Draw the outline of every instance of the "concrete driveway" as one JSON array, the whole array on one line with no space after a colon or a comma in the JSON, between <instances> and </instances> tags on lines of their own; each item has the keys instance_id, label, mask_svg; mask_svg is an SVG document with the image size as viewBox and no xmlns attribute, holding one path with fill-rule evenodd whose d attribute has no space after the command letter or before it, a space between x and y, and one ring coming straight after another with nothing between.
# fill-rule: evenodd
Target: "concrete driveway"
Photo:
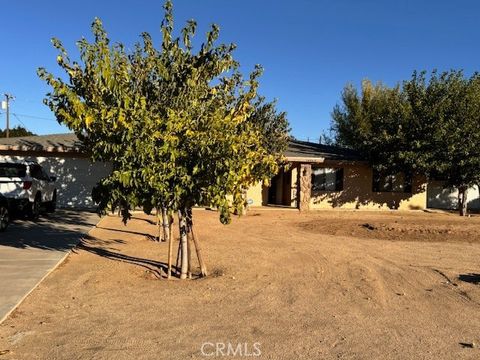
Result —
<instances>
[{"instance_id":1,"label":"concrete driveway","mask_svg":"<svg viewBox=\"0 0 480 360\"><path fill-rule=\"evenodd\" d=\"M71 248L76 245L83 235L87 233L100 219L96 213L62 210L58 210L55 214L42 215L37 223L25 220L15 220L9 227L6 232L0 234L0 323L27 294L63 259Z\"/></svg>"}]
</instances>

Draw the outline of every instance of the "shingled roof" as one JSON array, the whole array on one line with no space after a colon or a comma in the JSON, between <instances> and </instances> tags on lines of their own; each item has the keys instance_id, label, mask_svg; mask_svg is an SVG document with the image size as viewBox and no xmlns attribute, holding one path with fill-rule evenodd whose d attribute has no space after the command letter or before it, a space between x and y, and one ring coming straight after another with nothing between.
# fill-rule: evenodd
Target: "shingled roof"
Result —
<instances>
[{"instance_id":1,"label":"shingled roof","mask_svg":"<svg viewBox=\"0 0 480 360\"><path fill-rule=\"evenodd\" d=\"M72 153L83 153L82 144L78 139L76 135L71 132L66 134L56 134L9 138L0 138L0 151L20 151ZM354 150L333 146L295 140L291 140L285 154L286 158L291 161L317 162L332 161L360 161L364 159Z\"/></svg>"},{"instance_id":2,"label":"shingled roof","mask_svg":"<svg viewBox=\"0 0 480 360\"><path fill-rule=\"evenodd\" d=\"M6 138L0 138L0 150L5 151L24 151L47 152L71 152L78 153L82 152L82 144L78 139L76 135L72 133L68 133L66 134L57 134Z\"/></svg>"},{"instance_id":3,"label":"shingled roof","mask_svg":"<svg viewBox=\"0 0 480 360\"><path fill-rule=\"evenodd\" d=\"M285 154L286 158L291 161L322 162L326 160L331 161L360 161L364 160L360 154L353 150L336 146L327 145L302 141L296 140L291 140Z\"/></svg>"}]
</instances>

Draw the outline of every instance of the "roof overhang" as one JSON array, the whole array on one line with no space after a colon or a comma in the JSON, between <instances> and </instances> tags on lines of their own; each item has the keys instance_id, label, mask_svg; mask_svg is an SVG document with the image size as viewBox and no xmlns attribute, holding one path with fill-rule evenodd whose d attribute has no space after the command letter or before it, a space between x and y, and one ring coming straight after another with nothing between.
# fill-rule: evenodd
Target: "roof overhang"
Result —
<instances>
[{"instance_id":1,"label":"roof overhang","mask_svg":"<svg viewBox=\"0 0 480 360\"><path fill-rule=\"evenodd\" d=\"M36 152L59 153L80 153L83 151L79 148L63 147L59 146L39 147L35 147L24 145L0 145L0 151L15 151L32 152Z\"/></svg>"},{"instance_id":2,"label":"roof overhang","mask_svg":"<svg viewBox=\"0 0 480 360\"><path fill-rule=\"evenodd\" d=\"M286 160L292 162L311 163L323 163L325 162L325 158L321 157L292 157L288 156L287 155Z\"/></svg>"},{"instance_id":3,"label":"roof overhang","mask_svg":"<svg viewBox=\"0 0 480 360\"><path fill-rule=\"evenodd\" d=\"M342 166L363 165L369 165L369 162L364 160L343 160L327 159L323 157L294 157L289 156L285 157L288 162L299 163L321 164L333 166Z\"/></svg>"}]
</instances>

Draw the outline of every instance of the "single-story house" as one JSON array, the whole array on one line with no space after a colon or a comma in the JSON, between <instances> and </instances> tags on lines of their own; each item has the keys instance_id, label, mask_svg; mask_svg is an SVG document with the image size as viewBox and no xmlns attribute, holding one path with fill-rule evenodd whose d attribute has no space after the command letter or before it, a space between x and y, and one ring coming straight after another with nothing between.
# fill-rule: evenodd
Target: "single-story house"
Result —
<instances>
[{"instance_id":1,"label":"single-story house","mask_svg":"<svg viewBox=\"0 0 480 360\"><path fill-rule=\"evenodd\" d=\"M425 209L427 205L427 180L421 176L415 176L408 178L401 174L394 176L383 176L375 173L369 163L363 159L361 155L355 151L334 146L299 141L293 140L285 154L288 164L279 174L272 179L271 185L267 188L259 184L246 193L252 206L261 205L279 205L304 209L326 209L333 208L356 209Z\"/></svg>"},{"instance_id":2,"label":"single-story house","mask_svg":"<svg viewBox=\"0 0 480 360\"><path fill-rule=\"evenodd\" d=\"M416 175L408 177L403 174L379 174L355 151L339 147L294 140L290 144L285 154L288 164L273 178L269 187L258 184L247 191L248 202L252 206L261 206L272 205L290 207L302 209L326 209L333 208L356 209L393 209L408 210L432 208L443 209L457 209L457 193L456 189L445 189L440 181L427 181L426 176ZM468 207L472 210L480 210L480 196L478 186L468 190Z\"/></svg>"},{"instance_id":3,"label":"single-story house","mask_svg":"<svg viewBox=\"0 0 480 360\"><path fill-rule=\"evenodd\" d=\"M271 181L269 186L260 183L247 190L247 200L251 207L266 206L280 206L298 208L302 210L338 208L353 209L400 209L404 210L432 208L455 209L456 202L455 190L443 188L440 182L428 182L423 176L406 177L402 174L388 175L377 174L368 163L359 154L352 150L326 145L292 140L285 154L287 164ZM69 208L94 208L90 193L93 186L113 169L110 163L92 163L74 134L47 135L0 139L0 161L25 160L37 161L52 175L57 176L58 206ZM469 209L480 209L480 196L478 188L469 190Z\"/></svg>"}]
</instances>

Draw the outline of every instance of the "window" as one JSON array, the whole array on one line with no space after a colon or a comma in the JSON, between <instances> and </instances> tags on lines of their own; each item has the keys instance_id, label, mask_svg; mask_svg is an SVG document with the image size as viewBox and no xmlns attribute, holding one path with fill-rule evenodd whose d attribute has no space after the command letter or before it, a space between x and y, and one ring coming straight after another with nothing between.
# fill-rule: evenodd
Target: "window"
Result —
<instances>
[{"instance_id":1,"label":"window","mask_svg":"<svg viewBox=\"0 0 480 360\"><path fill-rule=\"evenodd\" d=\"M8 163L1 163L0 166L0 177L25 177L26 175L26 166L22 164Z\"/></svg>"},{"instance_id":2,"label":"window","mask_svg":"<svg viewBox=\"0 0 480 360\"><path fill-rule=\"evenodd\" d=\"M312 192L325 191L339 191L343 190L343 168L312 168Z\"/></svg>"},{"instance_id":3,"label":"window","mask_svg":"<svg viewBox=\"0 0 480 360\"><path fill-rule=\"evenodd\" d=\"M373 170L373 179L372 192L400 192L409 193L412 191L411 182L411 176L408 176L403 173L391 174L386 174Z\"/></svg>"}]
</instances>

